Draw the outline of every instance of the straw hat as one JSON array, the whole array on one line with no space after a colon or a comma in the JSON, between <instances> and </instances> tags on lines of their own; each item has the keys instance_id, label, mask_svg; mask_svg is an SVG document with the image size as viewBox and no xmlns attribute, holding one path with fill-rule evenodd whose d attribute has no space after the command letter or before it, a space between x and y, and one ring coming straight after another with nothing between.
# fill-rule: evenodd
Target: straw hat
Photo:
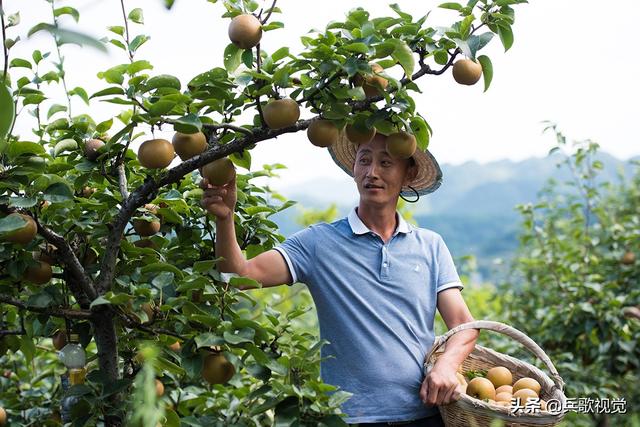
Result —
<instances>
[{"instance_id":1,"label":"straw hat","mask_svg":"<svg viewBox=\"0 0 640 427\"><path fill-rule=\"evenodd\" d=\"M418 170L417 176L407 185L414 189L404 188L400 195L404 196L423 195L433 192L440 187L442 179L442 172L436 160L428 150L423 151L417 148L413 156ZM352 142L347 138L345 130L343 128L338 139L333 145L329 147L329 151L335 163L350 176L353 177L353 169L358 145Z\"/></svg>"}]
</instances>

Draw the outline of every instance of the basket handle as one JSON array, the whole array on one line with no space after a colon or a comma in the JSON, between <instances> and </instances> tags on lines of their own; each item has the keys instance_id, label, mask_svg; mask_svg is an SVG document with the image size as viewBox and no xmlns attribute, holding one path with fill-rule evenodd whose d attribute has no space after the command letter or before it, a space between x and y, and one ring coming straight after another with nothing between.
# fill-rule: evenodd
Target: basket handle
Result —
<instances>
[{"instance_id":1,"label":"basket handle","mask_svg":"<svg viewBox=\"0 0 640 427\"><path fill-rule=\"evenodd\" d=\"M484 320L479 320L461 324L451 329L441 336L437 336L431 349L425 358L425 363L428 363L432 356L440 347L446 343L451 336L460 331L471 329L486 329L501 333L508 336L522 344L546 365L551 374L552 379L556 386L562 391L564 390L564 383L552 362L543 349L524 333L506 324L500 322Z\"/></svg>"}]
</instances>

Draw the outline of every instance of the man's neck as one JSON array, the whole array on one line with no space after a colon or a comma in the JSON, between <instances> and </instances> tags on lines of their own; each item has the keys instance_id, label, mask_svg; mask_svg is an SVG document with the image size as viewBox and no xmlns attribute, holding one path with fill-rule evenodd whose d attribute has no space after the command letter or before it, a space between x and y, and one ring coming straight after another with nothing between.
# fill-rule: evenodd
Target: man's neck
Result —
<instances>
[{"instance_id":1,"label":"man's neck","mask_svg":"<svg viewBox=\"0 0 640 427\"><path fill-rule=\"evenodd\" d=\"M395 206L379 207L378 206L364 205L360 203L357 209L357 214L361 221L372 231L379 235L385 243L390 240L390 239L397 227L397 219Z\"/></svg>"}]
</instances>

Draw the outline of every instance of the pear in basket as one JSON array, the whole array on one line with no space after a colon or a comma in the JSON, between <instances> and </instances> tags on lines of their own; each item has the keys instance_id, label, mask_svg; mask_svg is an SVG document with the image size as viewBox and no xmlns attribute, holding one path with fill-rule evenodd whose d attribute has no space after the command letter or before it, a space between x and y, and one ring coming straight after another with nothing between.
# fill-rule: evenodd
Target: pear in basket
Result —
<instances>
[{"instance_id":1,"label":"pear in basket","mask_svg":"<svg viewBox=\"0 0 640 427\"><path fill-rule=\"evenodd\" d=\"M533 390L536 394L540 394L541 387L540 383L536 380L532 378L528 377L523 377L515 382L513 385L513 393L515 394L518 390L526 388Z\"/></svg>"},{"instance_id":2,"label":"pear in basket","mask_svg":"<svg viewBox=\"0 0 640 427\"><path fill-rule=\"evenodd\" d=\"M476 398L480 400L495 400L495 389L492 383L487 378L479 377L474 377L468 384L466 393L470 396Z\"/></svg>"}]
</instances>

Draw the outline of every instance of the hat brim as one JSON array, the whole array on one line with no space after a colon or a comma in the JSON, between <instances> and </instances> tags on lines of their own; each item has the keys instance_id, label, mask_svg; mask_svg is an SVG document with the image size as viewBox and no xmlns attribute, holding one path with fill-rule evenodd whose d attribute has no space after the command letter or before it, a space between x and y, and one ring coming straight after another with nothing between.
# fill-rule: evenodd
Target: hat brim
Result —
<instances>
[{"instance_id":1,"label":"hat brim","mask_svg":"<svg viewBox=\"0 0 640 427\"><path fill-rule=\"evenodd\" d=\"M418 171L416 177L407 185L414 189L405 188L400 194L405 197L409 197L417 193L421 195L432 193L440 187L442 180L442 172L436 160L428 150L423 151L418 148L412 156L416 164ZM345 172L353 178L353 168L355 161L358 145L352 142L348 139L344 130L342 130L336 143L329 147L329 152L335 163Z\"/></svg>"}]
</instances>

